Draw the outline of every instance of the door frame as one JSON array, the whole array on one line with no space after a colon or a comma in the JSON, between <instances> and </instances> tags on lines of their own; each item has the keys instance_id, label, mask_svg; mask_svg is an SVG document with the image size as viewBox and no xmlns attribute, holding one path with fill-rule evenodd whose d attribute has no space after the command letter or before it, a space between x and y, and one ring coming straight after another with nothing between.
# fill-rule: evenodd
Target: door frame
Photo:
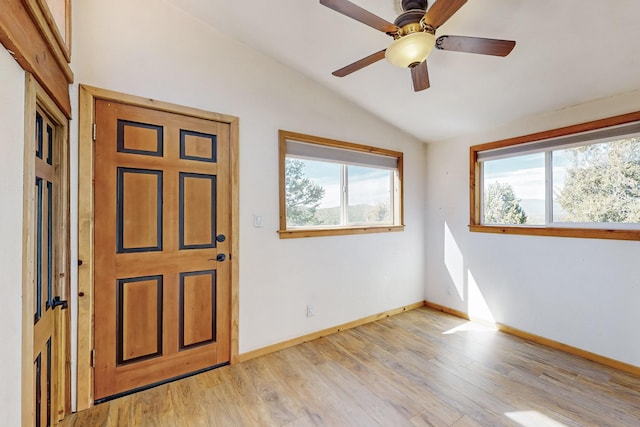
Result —
<instances>
[{"instance_id":1,"label":"door frame","mask_svg":"<svg viewBox=\"0 0 640 427\"><path fill-rule=\"evenodd\" d=\"M238 363L239 260L239 117L232 116L121 93L80 84L79 89L79 127L78 146L79 154L78 177L78 333L77 350L78 354L77 371L77 411L90 408L93 404L94 375L92 363L93 359L94 325L94 204L94 163L95 149L93 139L93 125L95 121L95 101L98 99L225 123L230 124L230 181L231 189L230 212L231 228L230 237L231 287L230 328L230 364Z\"/></svg>"},{"instance_id":2,"label":"door frame","mask_svg":"<svg viewBox=\"0 0 640 427\"><path fill-rule=\"evenodd\" d=\"M35 302L34 286L36 274L35 262L36 242L36 232L32 226L35 222L36 208L36 198L33 189L35 181L35 165L36 139L34 122L37 106L46 112L55 123L56 131L57 168L59 195L58 205L55 214L58 218L58 233L62 237L55 242L57 257L55 261L59 270L60 298L67 301L70 289L70 226L69 123L67 117L31 74L26 73L25 89L25 131L23 185L23 222L22 267L23 274L22 287L22 364L21 368L22 386L21 391L22 421L23 425L30 425L33 416L35 404L35 384L33 371L34 325L33 309ZM55 383L62 378L63 384L63 392L58 389L53 391L56 395L53 400L57 407L64 406L63 417L71 412L70 361L70 308L62 311L59 318L63 323L61 330L57 331L58 344L52 359L59 362L58 372L60 377L51 381Z\"/></svg>"}]
</instances>

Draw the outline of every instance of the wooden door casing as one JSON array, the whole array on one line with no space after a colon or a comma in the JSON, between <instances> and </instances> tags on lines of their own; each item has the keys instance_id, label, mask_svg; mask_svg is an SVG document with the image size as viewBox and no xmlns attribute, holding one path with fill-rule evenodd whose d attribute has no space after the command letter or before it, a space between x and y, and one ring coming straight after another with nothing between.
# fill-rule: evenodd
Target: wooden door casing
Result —
<instances>
[{"instance_id":1,"label":"wooden door casing","mask_svg":"<svg viewBox=\"0 0 640 427\"><path fill-rule=\"evenodd\" d=\"M230 234L230 124L108 101L96 100L95 109L96 130L95 153L95 262L94 281L95 339L94 397L96 401L229 362L231 315L230 262L218 260L218 256L229 254L229 240L216 237Z\"/></svg>"}]
</instances>

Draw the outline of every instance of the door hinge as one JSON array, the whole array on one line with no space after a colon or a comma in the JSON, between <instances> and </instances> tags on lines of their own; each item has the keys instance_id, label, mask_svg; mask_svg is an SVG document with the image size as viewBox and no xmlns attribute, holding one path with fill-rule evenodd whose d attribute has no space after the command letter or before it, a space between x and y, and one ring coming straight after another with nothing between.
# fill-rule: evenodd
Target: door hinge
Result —
<instances>
[{"instance_id":1,"label":"door hinge","mask_svg":"<svg viewBox=\"0 0 640 427\"><path fill-rule=\"evenodd\" d=\"M93 123L92 126L92 140L95 141L96 141L97 126L96 123Z\"/></svg>"},{"instance_id":2,"label":"door hinge","mask_svg":"<svg viewBox=\"0 0 640 427\"><path fill-rule=\"evenodd\" d=\"M91 367L94 367L95 369L95 365L96 359L95 361L96 355L95 349L92 349L91 352Z\"/></svg>"}]
</instances>

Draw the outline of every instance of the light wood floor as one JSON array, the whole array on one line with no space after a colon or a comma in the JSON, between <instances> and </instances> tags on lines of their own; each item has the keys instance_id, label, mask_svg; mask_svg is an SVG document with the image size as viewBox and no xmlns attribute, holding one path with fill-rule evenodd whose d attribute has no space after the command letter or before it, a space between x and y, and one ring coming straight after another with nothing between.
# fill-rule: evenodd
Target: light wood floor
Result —
<instances>
[{"instance_id":1,"label":"light wood floor","mask_svg":"<svg viewBox=\"0 0 640 427\"><path fill-rule=\"evenodd\" d=\"M69 416L62 426L380 426L454 426L458 427L493 426L640 426L640 378L498 332L475 326L461 319L423 308L323 338L236 365L222 368L99 405L87 411Z\"/></svg>"}]
</instances>

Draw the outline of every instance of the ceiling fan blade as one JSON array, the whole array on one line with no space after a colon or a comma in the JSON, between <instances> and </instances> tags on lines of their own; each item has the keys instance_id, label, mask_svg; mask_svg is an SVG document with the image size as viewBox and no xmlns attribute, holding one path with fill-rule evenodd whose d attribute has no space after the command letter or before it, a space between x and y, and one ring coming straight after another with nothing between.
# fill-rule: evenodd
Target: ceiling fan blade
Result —
<instances>
[{"instance_id":1,"label":"ceiling fan blade","mask_svg":"<svg viewBox=\"0 0 640 427\"><path fill-rule=\"evenodd\" d=\"M424 90L430 87L427 63L426 64L426 60L418 65L411 68L411 72L413 84L414 91L416 92Z\"/></svg>"},{"instance_id":2,"label":"ceiling fan blade","mask_svg":"<svg viewBox=\"0 0 640 427\"><path fill-rule=\"evenodd\" d=\"M456 51L472 53L499 56L503 57L508 55L515 46L516 41L483 38L460 36L452 36L447 35L439 37L436 41L436 48L443 50Z\"/></svg>"},{"instance_id":3,"label":"ceiling fan blade","mask_svg":"<svg viewBox=\"0 0 640 427\"><path fill-rule=\"evenodd\" d=\"M442 25L456 12L468 1L466 0L437 0L427 11L424 18L425 22L436 29Z\"/></svg>"},{"instance_id":4,"label":"ceiling fan blade","mask_svg":"<svg viewBox=\"0 0 640 427\"><path fill-rule=\"evenodd\" d=\"M399 29L397 26L387 21L347 0L320 0L320 4L367 25L385 33L396 33Z\"/></svg>"},{"instance_id":5,"label":"ceiling fan blade","mask_svg":"<svg viewBox=\"0 0 640 427\"><path fill-rule=\"evenodd\" d=\"M384 49L359 60L353 63L335 71L331 74L338 77L343 77L348 75L363 68L376 62L384 58L386 49Z\"/></svg>"}]
</instances>

